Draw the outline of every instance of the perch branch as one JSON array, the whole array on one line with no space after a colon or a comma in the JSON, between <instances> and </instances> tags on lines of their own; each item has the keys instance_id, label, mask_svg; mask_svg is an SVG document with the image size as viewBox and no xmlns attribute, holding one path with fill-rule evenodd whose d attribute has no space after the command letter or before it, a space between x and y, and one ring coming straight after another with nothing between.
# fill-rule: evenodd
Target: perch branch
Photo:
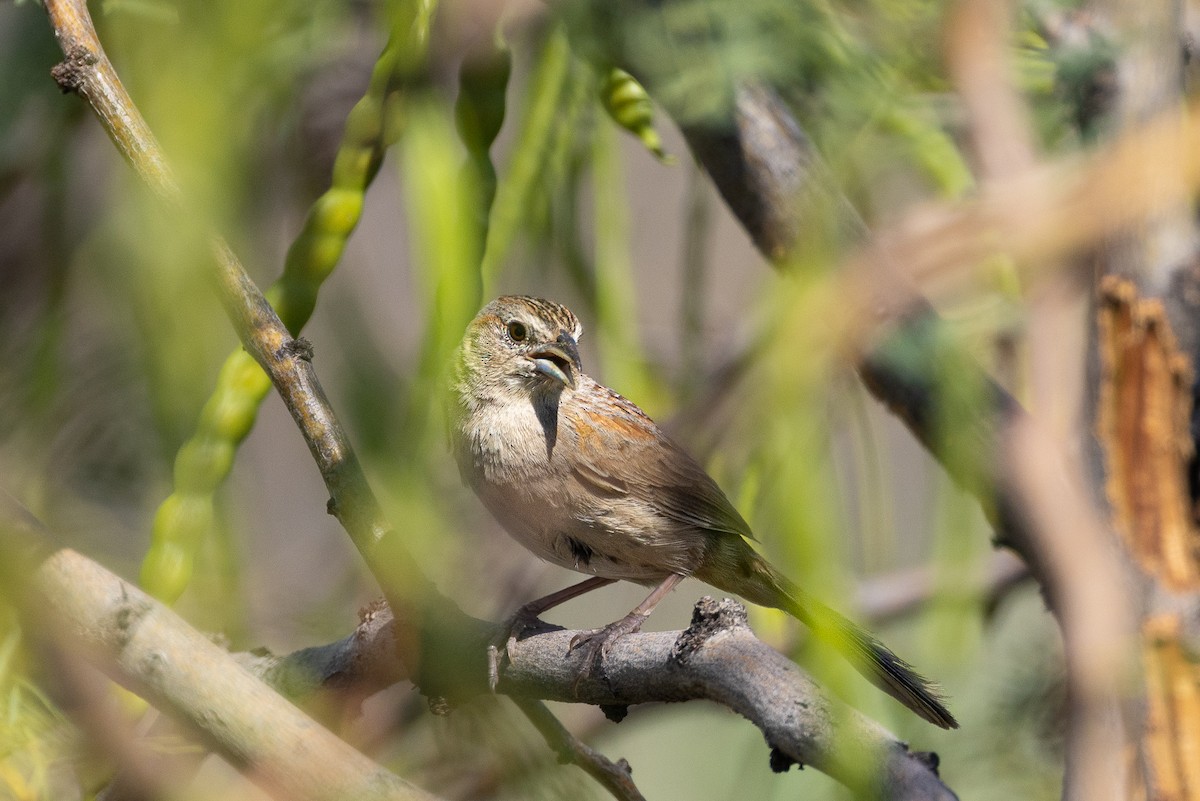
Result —
<instances>
[{"instance_id":1,"label":"perch branch","mask_svg":"<svg viewBox=\"0 0 1200 801\"><path fill-rule=\"evenodd\" d=\"M219 751L236 764L250 766L270 786L299 798L312 797L315 788L334 788L342 798L429 798L384 770L311 721L247 672L256 675L297 701L324 685L342 690L358 683L355 694L365 696L396 681L397 673L380 665L392 659L392 616L386 606L371 610L355 633L341 641L281 658L243 657L240 664L170 610L94 562L68 549L50 555L34 572L34 584L43 602L116 678L204 731ZM523 706L536 699L582 702L615 709L643 703L705 699L727 706L760 727L778 762L812 765L866 796L888 799L954 799L928 764L884 729L852 709L824 697L814 682L786 657L752 635L740 604L704 598L697 605L690 628L682 632L635 633L619 641L605 661L605 677L587 679L576 689L581 654L563 658L574 632L547 628L513 643L501 687ZM581 763L590 773L603 763L589 756ZM608 763L609 781L617 782L621 766ZM541 729L546 713L535 710L531 717ZM638 798L626 789L618 798ZM368 785L377 788L375 795L360 789Z\"/></svg>"},{"instance_id":2,"label":"perch branch","mask_svg":"<svg viewBox=\"0 0 1200 801\"><path fill-rule=\"evenodd\" d=\"M854 710L824 697L813 681L790 660L755 637L746 623L745 609L734 601L705 598L697 603L690 627L682 632L644 633L617 641L605 662L605 677L583 680L578 693L588 701L612 711L638 703L708 699L738 712L759 727L773 751L773 766L784 766L793 762L812 766L832 776L866 798L954 798L929 765L881 727ZM575 632L554 629L520 640L508 649L512 663L502 676L502 689L509 694L556 700L576 700L575 689L581 655L562 658Z\"/></svg>"}]
</instances>

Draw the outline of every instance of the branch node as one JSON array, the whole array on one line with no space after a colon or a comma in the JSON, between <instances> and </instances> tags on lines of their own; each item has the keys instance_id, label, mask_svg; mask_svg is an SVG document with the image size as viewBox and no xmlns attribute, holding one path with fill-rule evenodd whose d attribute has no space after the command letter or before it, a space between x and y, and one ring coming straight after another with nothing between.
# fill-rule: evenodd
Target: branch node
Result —
<instances>
[{"instance_id":1,"label":"branch node","mask_svg":"<svg viewBox=\"0 0 1200 801\"><path fill-rule=\"evenodd\" d=\"M385 613L391 614L391 610L385 598L379 597L369 602L358 610L358 614L360 625L356 631L362 631L364 625L374 620L376 616Z\"/></svg>"},{"instance_id":2,"label":"branch node","mask_svg":"<svg viewBox=\"0 0 1200 801\"><path fill-rule=\"evenodd\" d=\"M145 602L140 602L135 598L125 595L114 614L115 631L118 633L121 646L125 646L133 636L138 623L153 610L152 604Z\"/></svg>"},{"instance_id":3,"label":"branch node","mask_svg":"<svg viewBox=\"0 0 1200 801\"><path fill-rule=\"evenodd\" d=\"M286 356L294 357L306 362L311 362L314 355L314 349L312 343L302 337L298 337L285 342L281 349L281 353Z\"/></svg>"},{"instance_id":4,"label":"branch node","mask_svg":"<svg viewBox=\"0 0 1200 801\"><path fill-rule=\"evenodd\" d=\"M600 704L599 708L608 720L614 723L620 723L627 717L629 709L629 705L615 704Z\"/></svg>"},{"instance_id":5,"label":"branch node","mask_svg":"<svg viewBox=\"0 0 1200 801\"><path fill-rule=\"evenodd\" d=\"M780 750L778 747L772 746L770 750L769 759L770 769L775 773L787 773L792 765L796 765L801 771L804 768L803 764Z\"/></svg>"},{"instance_id":6,"label":"branch node","mask_svg":"<svg viewBox=\"0 0 1200 801\"><path fill-rule=\"evenodd\" d=\"M51 77L55 80L63 94L80 93L86 79L86 71L99 61L99 57L81 44L70 48L65 55L65 59L50 70Z\"/></svg>"},{"instance_id":7,"label":"branch node","mask_svg":"<svg viewBox=\"0 0 1200 801\"><path fill-rule=\"evenodd\" d=\"M695 604L691 623L688 628L681 633L674 644L670 658L671 663L683 665L711 638L724 632L729 632L737 628L747 626L747 613L745 607L739 603L727 598L719 601L710 596L704 596Z\"/></svg>"}]
</instances>

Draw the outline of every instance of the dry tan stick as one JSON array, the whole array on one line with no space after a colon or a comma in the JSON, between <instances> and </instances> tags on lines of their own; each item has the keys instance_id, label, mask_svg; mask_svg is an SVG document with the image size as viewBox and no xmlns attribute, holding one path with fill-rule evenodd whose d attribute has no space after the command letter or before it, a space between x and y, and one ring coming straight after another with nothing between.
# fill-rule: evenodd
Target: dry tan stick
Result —
<instances>
[{"instance_id":1,"label":"dry tan stick","mask_svg":"<svg viewBox=\"0 0 1200 801\"><path fill-rule=\"evenodd\" d=\"M1039 533L1039 545L1046 549L1058 599L1067 666L1069 691L1066 798L1070 801L1123 800L1128 782L1125 759L1126 736L1120 712L1122 677L1130 674L1133 624L1129 598L1131 590L1102 522L1088 503L1078 481L1078 472L1072 471L1070 480L1064 470L1064 451L1053 446L1050 439L1026 424L1014 430L1010 451L1033 522Z\"/></svg>"},{"instance_id":2,"label":"dry tan stick","mask_svg":"<svg viewBox=\"0 0 1200 801\"><path fill-rule=\"evenodd\" d=\"M32 583L59 626L112 671L114 677L165 710L169 710L203 731L207 739L219 752L273 794L283 798L323 800L330 798L386 799L431 799L435 798L385 770L298 711L273 690L238 666L228 654L185 623L178 615L92 561L72 551L62 549L48 558L37 570Z\"/></svg>"}]
</instances>

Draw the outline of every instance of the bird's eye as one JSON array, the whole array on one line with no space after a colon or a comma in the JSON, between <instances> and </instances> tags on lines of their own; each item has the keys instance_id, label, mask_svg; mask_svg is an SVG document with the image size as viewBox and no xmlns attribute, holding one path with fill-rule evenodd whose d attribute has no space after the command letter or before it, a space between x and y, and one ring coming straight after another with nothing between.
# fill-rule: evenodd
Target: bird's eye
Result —
<instances>
[{"instance_id":1,"label":"bird's eye","mask_svg":"<svg viewBox=\"0 0 1200 801\"><path fill-rule=\"evenodd\" d=\"M528 332L527 328L523 323L514 320L507 323L507 332L509 337L515 342L524 342L528 336Z\"/></svg>"}]
</instances>

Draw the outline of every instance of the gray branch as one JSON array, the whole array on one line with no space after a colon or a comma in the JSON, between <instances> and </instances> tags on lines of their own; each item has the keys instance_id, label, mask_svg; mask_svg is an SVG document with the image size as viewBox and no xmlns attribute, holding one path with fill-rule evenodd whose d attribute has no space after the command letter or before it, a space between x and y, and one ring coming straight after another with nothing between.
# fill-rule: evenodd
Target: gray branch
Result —
<instances>
[{"instance_id":1,"label":"gray branch","mask_svg":"<svg viewBox=\"0 0 1200 801\"><path fill-rule=\"evenodd\" d=\"M828 773L863 796L887 799L951 799L956 796L942 784L926 758L911 752L890 733L851 708L827 698L811 678L786 657L756 638L746 622L745 608L735 602L704 597L696 605L691 626L683 631L633 634L619 640L605 660L603 675L576 684L582 654L565 655L575 632L547 626L516 641L509 649L509 662L501 677L500 692L519 698L579 702L602 706L612 716L622 717L625 707L645 703L708 699L736 711L762 730L776 767L796 763ZM355 694L364 696L389 684L395 675L379 667L392 660L394 641L390 609L382 605L367 616L353 635L325 646L304 649L282 657L249 657L247 663L253 671L293 698L301 698L329 686L341 688L358 684Z\"/></svg>"}]
</instances>

